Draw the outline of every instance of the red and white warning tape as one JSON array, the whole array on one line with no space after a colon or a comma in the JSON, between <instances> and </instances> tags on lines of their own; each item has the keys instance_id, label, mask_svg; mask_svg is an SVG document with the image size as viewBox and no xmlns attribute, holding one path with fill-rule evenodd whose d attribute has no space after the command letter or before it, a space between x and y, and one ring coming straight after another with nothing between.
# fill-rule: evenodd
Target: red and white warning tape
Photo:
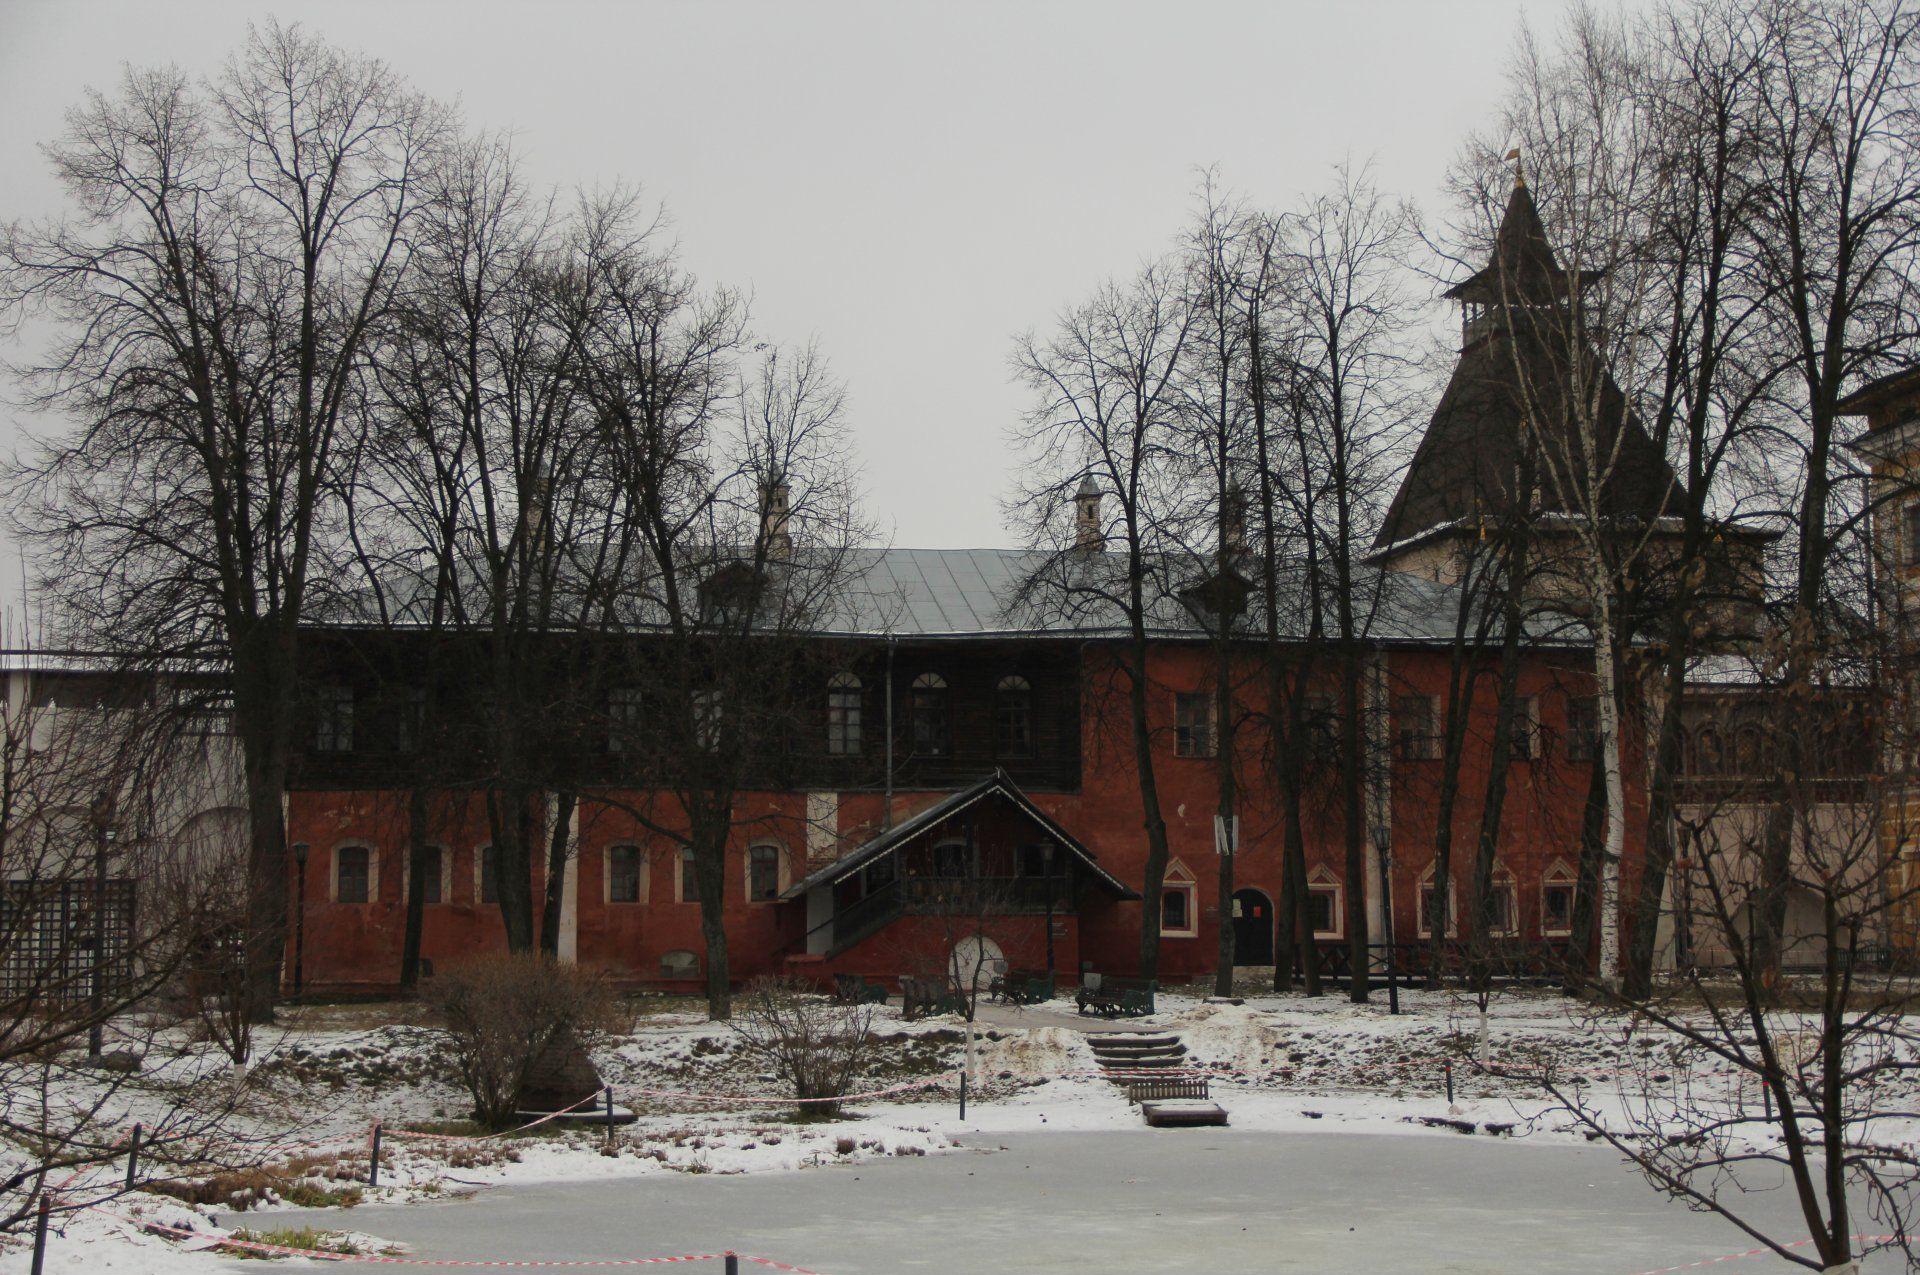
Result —
<instances>
[{"instance_id":1,"label":"red and white warning tape","mask_svg":"<svg viewBox=\"0 0 1920 1275\"><path fill-rule=\"evenodd\" d=\"M700 1101L779 1105L783 1106L810 1103L848 1103L885 1097L951 1084L960 1073L955 1071L924 1080L876 1090L831 1097L810 1098L755 1096L632 1087L617 1088L615 1092L642 1097L669 1098Z\"/></svg>"},{"instance_id":2,"label":"red and white warning tape","mask_svg":"<svg viewBox=\"0 0 1920 1275\"><path fill-rule=\"evenodd\" d=\"M270 1256L305 1257L314 1260L395 1266L470 1269L605 1269L726 1260L727 1253L703 1253L615 1259L435 1259L374 1254L342 1253L261 1242L229 1236L211 1236L205 1233L152 1221L132 1223L152 1233L179 1238L211 1239L219 1247ZM795 1275L821 1275L802 1267L746 1254L734 1254L738 1259Z\"/></svg>"},{"instance_id":3,"label":"red and white warning tape","mask_svg":"<svg viewBox=\"0 0 1920 1275\"><path fill-rule=\"evenodd\" d=\"M1678 1265L1635 1273L1635 1275L1667 1275L1749 1258L1775 1255L1775 1249L1768 1247L1761 1247ZM1891 1243L1899 1237L1891 1235L1855 1235L1848 1238L1856 1245ZM1809 1247L1817 1241L1810 1237L1805 1239L1783 1244L1779 1247L1790 1249Z\"/></svg>"},{"instance_id":4,"label":"red and white warning tape","mask_svg":"<svg viewBox=\"0 0 1920 1275\"><path fill-rule=\"evenodd\" d=\"M568 1106L546 1114L522 1126L485 1135L464 1135L440 1134L383 1127L383 1136L411 1140L467 1143L489 1141L522 1133L601 1101L604 1092L597 1092Z\"/></svg>"}]
</instances>

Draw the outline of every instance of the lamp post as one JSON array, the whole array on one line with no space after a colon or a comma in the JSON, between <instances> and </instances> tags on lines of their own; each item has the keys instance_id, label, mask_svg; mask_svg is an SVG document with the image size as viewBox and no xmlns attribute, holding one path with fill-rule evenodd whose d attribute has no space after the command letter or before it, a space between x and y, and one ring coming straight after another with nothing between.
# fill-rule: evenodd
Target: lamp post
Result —
<instances>
[{"instance_id":1,"label":"lamp post","mask_svg":"<svg viewBox=\"0 0 1920 1275\"><path fill-rule=\"evenodd\" d=\"M296 942L294 955L293 990L296 997L302 993L304 978L304 928L306 881L306 870L309 847L306 842L296 842L292 847L296 868L295 937Z\"/></svg>"},{"instance_id":2,"label":"lamp post","mask_svg":"<svg viewBox=\"0 0 1920 1275\"><path fill-rule=\"evenodd\" d=\"M90 985L90 1024L88 1034L88 1054L91 1061L98 1063L102 1058L105 1002L105 965L107 957L107 924L106 919L108 859L116 834L105 817L96 819L92 910L93 914L92 953Z\"/></svg>"}]
</instances>

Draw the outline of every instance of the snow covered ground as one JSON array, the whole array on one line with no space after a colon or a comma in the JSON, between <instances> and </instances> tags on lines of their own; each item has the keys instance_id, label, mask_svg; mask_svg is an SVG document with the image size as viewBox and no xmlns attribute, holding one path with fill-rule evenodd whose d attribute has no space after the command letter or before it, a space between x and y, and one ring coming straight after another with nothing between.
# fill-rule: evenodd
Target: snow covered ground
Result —
<instances>
[{"instance_id":1,"label":"snow covered ground","mask_svg":"<svg viewBox=\"0 0 1920 1275\"><path fill-rule=\"evenodd\" d=\"M1098 1076L1084 1034L1067 1001L1025 1010L995 1008L980 1028L967 1120L960 1122L951 1074L963 1063L964 1026L951 1016L906 1024L892 1008L880 1012L883 1049L863 1089L914 1089L856 1102L835 1120L799 1121L769 1074L740 1049L735 1033L687 1009L650 1013L598 1058L603 1076L638 1119L608 1140L600 1127L491 1139L410 1137L404 1132L455 1129L466 1105L429 1026L388 1022L391 1006L314 1012L270 1042L252 1077L256 1090L238 1133L285 1150L255 1156L275 1173L235 1178L239 1192L195 1207L142 1191L62 1220L48 1272L152 1271L170 1275L224 1268L229 1261L136 1231L137 1221L156 1220L201 1233L216 1231L213 1219L268 1234L326 1215L328 1230L345 1227L341 1214L295 1214L296 1204L419 1205L537 1183L588 1183L786 1173L935 1155L1041 1134L1139 1131L1140 1117L1117 1088ZM1235 1134L1367 1134L1579 1147L1611 1164L1618 1158L1589 1142L1532 1077L1546 1067L1618 1102L1685 1065L1667 1042L1626 1022L1588 1019L1577 1005L1547 993L1497 998L1488 1015L1492 1075L1472 1065L1479 1050L1477 1008L1451 995L1403 992L1403 1015L1343 1000L1258 997L1239 1007L1166 993L1159 1014L1124 1026L1180 1033L1194 1067L1208 1071ZM376 1118L388 1129L380 1188L365 1188L366 1134ZM103 1170L68 1185L74 1199L105 1195L115 1171ZM17 1243L0 1252L0 1272L25 1271L26 1253ZM992 1174L1001 1166L990 1156L968 1172ZM1451 1105L1444 1092L1449 1063L1456 1085ZM382 1243L361 1237L354 1246L377 1253ZM661 1251L644 1242L629 1256ZM717 1102L676 1095L723 1094Z\"/></svg>"}]
</instances>

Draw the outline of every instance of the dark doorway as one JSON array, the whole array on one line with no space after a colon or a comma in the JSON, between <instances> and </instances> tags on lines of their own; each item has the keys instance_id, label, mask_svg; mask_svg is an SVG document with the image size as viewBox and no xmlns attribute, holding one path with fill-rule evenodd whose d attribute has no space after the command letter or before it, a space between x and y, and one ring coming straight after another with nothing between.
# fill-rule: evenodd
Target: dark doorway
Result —
<instances>
[{"instance_id":1,"label":"dark doorway","mask_svg":"<svg viewBox=\"0 0 1920 1275\"><path fill-rule=\"evenodd\" d=\"M1261 890L1249 888L1236 891L1233 897L1233 919L1235 942L1235 964L1242 966L1268 965L1273 961L1274 913L1270 898Z\"/></svg>"}]
</instances>

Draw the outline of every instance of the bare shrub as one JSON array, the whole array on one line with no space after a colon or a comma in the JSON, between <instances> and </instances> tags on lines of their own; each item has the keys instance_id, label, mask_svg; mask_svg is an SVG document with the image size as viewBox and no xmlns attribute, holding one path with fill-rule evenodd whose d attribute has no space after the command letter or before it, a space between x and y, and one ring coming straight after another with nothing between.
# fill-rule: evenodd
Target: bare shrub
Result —
<instances>
[{"instance_id":1,"label":"bare shrub","mask_svg":"<svg viewBox=\"0 0 1920 1275\"><path fill-rule=\"evenodd\" d=\"M599 974L536 952L488 954L453 966L424 985L425 1000L440 1012L459 1076L473 1100L475 1121L496 1130L512 1124L535 1066L550 1049L568 1048L573 1041L584 1049L620 1027L617 1001Z\"/></svg>"},{"instance_id":2,"label":"bare shrub","mask_svg":"<svg viewBox=\"0 0 1920 1275\"><path fill-rule=\"evenodd\" d=\"M763 1061L781 1081L792 1088L802 1116L822 1119L839 1114L840 1104L822 1100L845 1096L861 1073L874 1044L872 1006L837 1004L800 982L765 977L751 983L736 1004L732 1026L747 1053Z\"/></svg>"}]
</instances>

